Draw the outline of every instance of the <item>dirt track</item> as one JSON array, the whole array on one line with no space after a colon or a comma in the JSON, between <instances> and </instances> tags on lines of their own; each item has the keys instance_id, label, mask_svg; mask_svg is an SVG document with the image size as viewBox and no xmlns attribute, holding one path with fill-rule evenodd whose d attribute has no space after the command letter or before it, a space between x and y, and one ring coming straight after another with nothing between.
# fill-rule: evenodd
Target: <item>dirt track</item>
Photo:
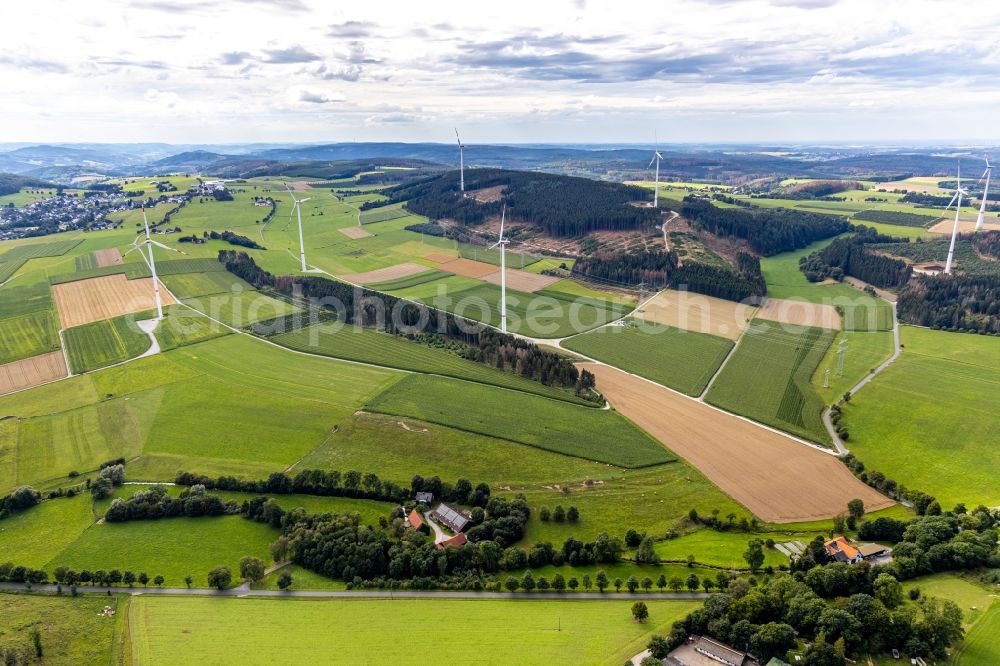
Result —
<instances>
[{"instance_id":1,"label":"dirt track","mask_svg":"<svg viewBox=\"0 0 1000 666\"><path fill-rule=\"evenodd\" d=\"M152 283L147 277L128 281L122 273L108 276L75 281L53 286L53 292L63 329L126 314L154 308L155 304ZM160 293L163 305L176 304L175 298L161 285Z\"/></svg>"},{"instance_id":2,"label":"dirt track","mask_svg":"<svg viewBox=\"0 0 1000 666\"><path fill-rule=\"evenodd\" d=\"M809 303L802 301L768 298L757 314L758 318L792 325L812 327L820 327L839 331L841 327L841 318L835 307L831 305Z\"/></svg>"},{"instance_id":3,"label":"dirt track","mask_svg":"<svg viewBox=\"0 0 1000 666\"><path fill-rule=\"evenodd\" d=\"M724 337L733 340L738 339L754 311L752 306L698 294L667 289L651 299L636 316L645 320L672 327Z\"/></svg>"},{"instance_id":4,"label":"dirt track","mask_svg":"<svg viewBox=\"0 0 1000 666\"><path fill-rule=\"evenodd\" d=\"M787 437L608 366L593 364L581 364L596 375L598 388L618 410L699 470L725 492L766 522L784 523L827 519L846 511L847 501L860 497L869 511L890 507L894 502L856 479L838 459Z\"/></svg>"},{"instance_id":5,"label":"dirt track","mask_svg":"<svg viewBox=\"0 0 1000 666\"><path fill-rule=\"evenodd\" d=\"M38 385L67 376L67 372L62 351L57 351L6 364L0 366L0 395Z\"/></svg>"},{"instance_id":6,"label":"dirt track","mask_svg":"<svg viewBox=\"0 0 1000 666\"><path fill-rule=\"evenodd\" d=\"M432 270L430 267L407 262L384 268L362 273L344 274L340 276L345 280L357 284L372 284L402 278Z\"/></svg>"}]
</instances>

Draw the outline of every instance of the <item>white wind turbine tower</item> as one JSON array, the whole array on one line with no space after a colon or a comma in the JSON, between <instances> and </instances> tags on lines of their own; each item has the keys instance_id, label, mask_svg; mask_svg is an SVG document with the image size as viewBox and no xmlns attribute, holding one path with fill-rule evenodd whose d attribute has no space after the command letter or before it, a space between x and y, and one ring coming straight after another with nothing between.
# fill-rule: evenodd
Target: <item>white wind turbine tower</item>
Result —
<instances>
[{"instance_id":1,"label":"white wind turbine tower","mask_svg":"<svg viewBox=\"0 0 1000 666\"><path fill-rule=\"evenodd\" d=\"M465 189L464 178L464 145L461 140L456 127L455 131L459 149L460 157L460 191L464 193Z\"/></svg>"},{"instance_id":2,"label":"white wind turbine tower","mask_svg":"<svg viewBox=\"0 0 1000 666\"><path fill-rule=\"evenodd\" d=\"M952 271L954 253L959 227L960 211L962 203L962 196L968 194L967 190L962 189L961 185L960 164L959 163L958 171L956 191L951 201L945 210L951 207L952 203L956 205L956 210L955 219L944 273L951 275Z\"/></svg>"},{"instance_id":3,"label":"white wind turbine tower","mask_svg":"<svg viewBox=\"0 0 1000 666\"><path fill-rule=\"evenodd\" d=\"M507 329L506 289L506 274L505 251L509 240L504 238L503 233L505 218L505 204L502 209L502 215L499 239L490 249L500 246L501 256L501 332L507 334Z\"/></svg>"},{"instance_id":4,"label":"white wind turbine tower","mask_svg":"<svg viewBox=\"0 0 1000 666\"><path fill-rule=\"evenodd\" d=\"M658 209L658 186L660 162L663 158L661 154L658 150L658 140L654 149L654 155L647 167L647 169L655 163L654 198L653 207Z\"/></svg>"},{"instance_id":5,"label":"white wind turbine tower","mask_svg":"<svg viewBox=\"0 0 1000 666\"><path fill-rule=\"evenodd\" d=\"M983 182L985 178L985 183L980 208L978 215L975 229L977 232L982 230L984 226L984 217L986 209L988 196L988 190L990 182L992 166L987 155L985 158L986 166L984 173L980 178L977 184Z\"/></svg>"},{"instance_id":6,"label":"white wind turbine tower","mask_svg":"<svg viewBox=\"0 0 1000 666\"><path fill-rule=\"evenodd\" d=\"M162 304L159 283L156 271L153 249L153 245L169 251L178 251L172 248L151 239L147 216L143 206L142 211L145 230L145 240L141 243L134 244L132 248L125 253L126 256L133 251L140 249L144 246L148 248L148 258L144 256L151 270L155 301L157 312L157 321L162 320L163 316Z\"/></svg>"},{"instance_id":7,"label":"white wind turbine tower","mask_svg":"<svg viewBox=\"0 0 1000 666\"><path fill-rule=\"evenodd\" d=\"M297 214L298 222L298 229L300 245L300 250L301 272L308 272L305 257L304 240L302 228L301 209L301 204L309 200L309 198L305 198L300 200L296 199L291 188L286 183L286 188L293 202L293 206Z\"/></svg>"}]
</instances>

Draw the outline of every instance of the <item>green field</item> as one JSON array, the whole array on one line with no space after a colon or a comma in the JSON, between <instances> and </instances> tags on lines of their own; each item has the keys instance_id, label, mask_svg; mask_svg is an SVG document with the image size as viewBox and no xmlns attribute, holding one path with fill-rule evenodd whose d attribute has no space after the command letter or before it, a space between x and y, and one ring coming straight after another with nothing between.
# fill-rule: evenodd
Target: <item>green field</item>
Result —
<instances>
[{"instance_id":1,"label":"green field","mask_svg":"<svg viewBox=\"0 0 1000 666\"><path fill-rule=\"evenodd\" d=\"M403 217L409 216L410 212L402 209L401 204L390 206L382 207L361 211L359 219L361 224L367 224L386 221Z\"/></svg>"},{"instance_id":2,"label":"green field","mask_svg":"<svg viewBox=\"0 0 1000 666\"><path fill-rule=\"evenodd\" d=\"M419 285L431 282L454 275L446 271L432 269L418 274L383 282L370 284L366 285L367 288L378 291L391 291L400 290Z\"/></svg>"},{"instance_id":3,"label":"green field","mask_svg":"<svg viewBox=\"0 0 1000 666\"><path fill-rule=\"evenodd\" d=\"M700 394L733 345L731 341L719 337L656 325L644 323L640 326L607 326L564 341L562 346L693 396Z\"/></svg>"},{"instance_id":4,"label":"green field","mask_svg":"<svg viewBox=\"0 0 1000 666\"><path fill-rule=\"evenodd\" d=\"M826 404L832 404L841 398L845 392L852 388L875 368L891 356L893 349L893 337L891 331L874 331L870 332L850 331L842 331L832 342L812 378L813 389L821 396ZM842 339L847 342L844 358L844 369L842 374L838 374L838 350ZM829 370L829 388L824 388L826 370Z\"/></svg>"},{"instance_id":5,"label":"green field","mask_svg":"<svg viewBox=\"0 0 1000 666\"><path fill-rule=\"evenodd\" d=\"M26 566L41 568L71 544L93 523L92 504L90 494L69 498L48 500L28 510L16 514L0 522L0 563L9 561ZM7 486L0 490L5 495L11 488Z\"/></svg>"},{"instance_id":6,"label":"green field","mask_svg":"<svg viewBox=\"0 0 1000 666\"><path fill-rule=\"evenodd\" d=\"M749 534L741 532L722 532L706 528L676 538L657 542L655 550L662 560L684 561L692 554L698 563L715 566L739 569L745 569L749 567L743 557L750 539L759 539L763 541L771 537L777 544L786 541L800 541L806 544L822 532L793 532L783 533ZM763 566L771 566L777 569L782 564L787 566L791 560L777 549L764 547L765 558Z\"/></svg>"},{"instance_id":7,"label":"green field","mask_svg":"<svg viewBox=\"0 0 1000 666\"><path fill-rule=\"evenodd\" d=\"M28 260L39 258L60 256L65 254L81 243L81 239L75 239L35 243L18 244L0 254L0 284L12 277Z\"/></svg>"},{"instance_id":8,"label":"green field","mask_svg":"<svg viewBox=\"0 0 1000 666\"><path fill-rule=\"evenodd\" d=\"M1000 468L1000 451L993 445L1000 423L1000 345L995 338L928 330L905 326L901 330L901 342L904 347L901 357L854 397L844 411L844 423L850 431L850 449L871 469L878 470L910 488L918 489L936 496L944 508L958 503L1000 505L1000 489L996 482L995 470Z\"/></svg>"},{"instance_id":9,"label":"green field","mask_svg":"<svg viewBox=\"0 0 1000 666\"><path fill-rule=\"evenodd\" d=\"M92 525L47 564L46 569L50 571L59 566L67 566L76 570L120 569L137 573L145 571L151 578L158 574L165 576L168 586L183 587L183 577L191 574L197 587L208 587L207 572L217 566L227 566L237 573L240 558L250 555L271 563L268 547L280 533L271 527L235 516L177 518L96 524Z\"/></svg>"},{"instance_id":10,"label":"green field","mask_svg":"<svg viewBox=\"0 0 1000 666\"><path fill-rule=\"evenodd\" d=\"M156 337L162 352L184 345L192 344L231 333L230 329L226 328L199 312L182 305L172 305L164 309L165 317L153 332Z\"/></svg>"},{"instance_id":11,"label":"green field","mask_svg":"<svg viewBox=\"0 0 1000 666\"><path fill-rule=\"evenodd\" d=\"M824 402L810 384L810 380L836 334L829 329L796 327L802 332L786 331L780 324L756 320L744 335L729 361L707 394L706 399L710 403L761 422L825 444L828 438L820 420Z\"/></svg>"},{"instance_id":12,"label":"green field","mask_svg":"<svg viewBox=\"0 0 1000 666\"><path fill-rule=\"evenodd\" d=\"M504 387L574 402L584 403L570 391L550 387L512 373L495 369L489 365L461 358L456 354L368 328L334 324L318 324L270 338L279 344L294 349L349 360L431 374L436 374Z\"/></svg>"},{"instance_id":13,"label":"green field","mask_svg":"<svg viewBox=\"0 0 1000 666\"><path fill-rule=\"evenodd\" d=\"M53 664L110 664L114 662L116 636L122 632L128 607L127 600L122 597L88 596L78 598L2 593L0 599L0 653L9 647L19 650L31 647L31 632L36 629L40 632L44 658L36 663ZM100 614L106 605L116 609L116 615L106 618Z\"/></svg>"},{"instance_id":14,"label":"green field","mask_svg":"<svg viewBox=\"0 0 1000 666\"><path fill-rule=\"evenodd\" d=\"M642 467L668 462L674 459L661 445L615 412L574 405L513 391L495 389L472 383L423 375L410 375L370 402L367 409L377 412L410 417L521 443L556 452L628 468Z\"/></svg>"},{"instance_id":15,"label":"green field","mask_svg":"<svg viewBox=\"0 0 1000 666\"><path fill-rule=\"evenodd\" d=\"M128 315L106 320L99 321L67 329L63 333L70 365L72 372L76 374L93 370L133 358L147 351L150 346L150 338L135 325L135 315Z\"/></svg>"},{"instance_id":16,"label":"green field","mask_svg":"<svg viewBox=\"0 0 1000 666\"><path fill-rule=\"evenodd\" d=\"M245 335L229 335L7 397L0 397L0 415L18 417L16 456L17 483L47 487L64 482L69 471L94 471L101 462L121 456L132 459L128 473L132 478L170 481L179 470L260 477L296 462L330 435L336 425L399 375L385 370L293 354Z\"/></svg>"},{"instance_id":17,"label":"green field","mask_svg":"<svg viewBox=\"0 0 1000 666\"><path fill-rule=\"evenodd\" d=\"M697 602L648 601L650 619L644 624L633 623L630 612L631 600L597 602L529 600L292 600L258 599L253 600L140 597L132 601L129 624L134 658L140 663L169 665L212 662L219 664L272 664L293 654L298 663L427 663L428 655L460 650L465 656L456 660L486 664L618 664L644 649L651 633L667 631L672 623L698 606ZM475 636L474 645L467 642L456 644L455 636ZM268 627L267 631L245 632L247 626ZM240 633L239 642L230 638ZM229 646L220 652L221 643Z\"/></svg>"},{"instance_id":18,"label":"green field","mask_svg":"<svg viewBox=\"0 0 1000 666\"><path fill-rule=\"evenodd\" d=\"M42 280L26 283L22 280L7 286L0 288L0 320L40 311L47 311L52 309L53 303L50 289L48 284Z\"/></svg>"},{"instance_id":19,"label":"green field","mask_svg":"<svg viewBox=\"0 0 1000 666\"><path fill-rule=\"evenodd\" d=\"M163 279L164 283L177 299L183 299L223 293L229 293L255 290L252 286L236 276L226 271L212 271L197 273L187 273L168 275Z\"/></svg>"},{"instance_id":20,"label":"green field","mask_svg":"<svg viewBox=\"0 0 1000 666\"><path fill-rule=\"evenodd\" d=\"M0 319L0 364L7 363L59 349L59 339L54 314L49 310L40 310L18 316Z\"/></svg>"},{"instance_id":21,"label":"green field","mask_svg":"<svg viewBox=\"0 0 1000 666\"><path fill-rule=\"evenodd\" d=\"M241 328L254 323L293 313L299 309L289 303L255 291L245 291L233 293L219 293L183 300L184 304L232 327Z\"/></svg>"},{"instance_id":22,"label":"green field","mask_svg":"<svg viewBox=\"0 0 1000 666\"><path fill-rule=\"evenodd\" d=\"M988 611L977 624L967 631L964 641L955 649L948 663L955 666L991 666L1000 663L1000 641L996 640L1000 633L1000 601L993 601Z\"/></svg>"}]
</instances>

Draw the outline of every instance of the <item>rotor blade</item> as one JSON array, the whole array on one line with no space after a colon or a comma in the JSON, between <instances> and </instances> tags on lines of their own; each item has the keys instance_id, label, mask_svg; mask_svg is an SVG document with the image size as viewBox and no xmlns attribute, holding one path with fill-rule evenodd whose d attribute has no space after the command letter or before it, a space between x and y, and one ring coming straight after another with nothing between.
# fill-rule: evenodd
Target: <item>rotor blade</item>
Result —
<instances>
[{"instance_id":1,"label":"rotor blade","mask_svg":"<svg viewBox=\"0 0 1000 666\"><path fill-rule=\"evenodd\" d=\"M658 152L659 151L655 152L655 157L661 160L663 159L663 156Z\"/></svg>"},{"instance_id":2,"label":"rotor blade","mask_svg":"<svg viewBox=\"0 0 1000 666\"><path fill-rule=\"evenodd\" d=\"M285 185L288 192L292 200L292 201L297 203L297 201L294 196L293 192L289 185L286 183Z\"/></svg>"},{"instance_id":3,"label":"rotor blade","mask_svg":"<svg viewBox=\"0 0 1000 666\"><path fill-rule=\"evenodd\" d=\"M654 162L656 159L655 152L653 157L650 162L647 166L647 169L652 166Z\"/></svg>"},{"instance_id":4,"label":"rotor blade","mask_svg":"<svg viewBox=\"0 0 1000 666\"><path fill-rule=\"evenodd\" d=\"M464 147L462 143L458 131L457 133L457 128L455 128L455 131L458 144L460 148Z\"/></svg>"},{"instance_id":5,"label":"rotor blade","mask_svg":"<svg viewBox=\"0 0 1000 666\"><path fill-rule=\"evenodd\" d=\"M958 190L953 196L950 202L946 207L945 210L949 210L952 206L956 201L959 195L959 194Z\"/></svg>"},{"instance_id":6,"label":"rotor blade","mask_svg":"<svg viewBox=\"0 0 1000 666\"><path fill-rule=\"evenodd\" d=\"M977 182L977 185L981 183L987 176L987 174L991 171L990 167L987 167L984 171L980 178Z\"/></svg>"},{"instance_id":7,"label":"rotor blade","mask_svg":"<svg viewBox=\"0 0 1000 666\"><path fill-rule=\"evenodd\" d=\"M125 252L123 256L126 256L132 252L140 248L142 246L140 245L133 245L130 249Z\"/></svg>"},{"instance_id":8,"label":"rotor blade","mask_svg":"<svg viewBox=\"0 0 1000 666\"><path fill-rule=\"evenodd\" d=\"M503 242L503 232L505 220L505 214L506 208L505 203L502 209L502 214L500 232L500 240L497 242Z\"/></svg>"},{"instance_id":9,"label":"rotor blade","mask_svg":"<svg viewBox=\"0 0 1000 666\"><path fill-rule=\"evenodd\" d=\"M298 200L299 205L300 204L310 200L310 198L303 198L305 199Z\"/></svg>"},{"instance_id":10,"label":"rotor blade","mask_svg":"<svg viewBox=\"0 0 1000 666\"><path fill-rule=\"evenodd\" d=\"M489 247L488 249L493 249L499 246L501 244L499 241L490 246Z\"/></svg>"},{"instance_id":11,"label":"rotor blade","mask_svg":"<svg viewBox=\"0 0 1000 666\"><path fill-rule=\"evenodd\" d=\"M161 243L151 239L150 243L159 247L166 250L178 252L180 251L174 248L173 248Z\"/></svg>"}]
</instances>

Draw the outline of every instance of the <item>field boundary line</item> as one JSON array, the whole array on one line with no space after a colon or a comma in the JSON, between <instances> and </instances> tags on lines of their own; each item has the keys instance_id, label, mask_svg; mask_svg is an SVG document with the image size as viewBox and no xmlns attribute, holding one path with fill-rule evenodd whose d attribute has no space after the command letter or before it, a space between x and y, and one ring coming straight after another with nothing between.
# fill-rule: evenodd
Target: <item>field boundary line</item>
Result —
<instances>
[{"instance_id":1,"label":"field boundary line","mask_svg":"<svg viewBox=\"0 0 1000 666\"><path fill-rule=\"evenodd\" d=\"M759 306L741 332L739 336L719 366L706 385L704 389L695 399L700 402L707 404L705 397L714 384L714 383L736 351L750 327L760 309Z\"/></svg>"}]
</instances>

